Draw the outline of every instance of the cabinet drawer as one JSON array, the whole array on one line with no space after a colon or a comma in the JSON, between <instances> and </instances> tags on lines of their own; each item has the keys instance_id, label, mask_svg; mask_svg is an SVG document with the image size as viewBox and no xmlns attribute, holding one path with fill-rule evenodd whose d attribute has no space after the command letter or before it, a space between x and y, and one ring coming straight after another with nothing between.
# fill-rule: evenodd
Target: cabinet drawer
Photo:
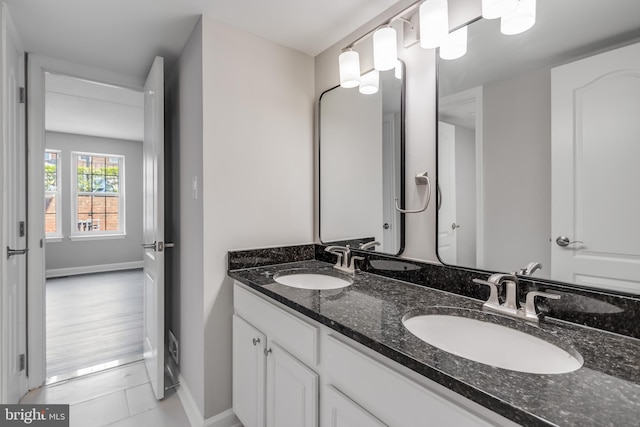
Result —
<instances>
[{"instance_id":1,"label":"cabinet drawer","mask_svg":"<svg viewBox=\"0 0 640 427\"><path fill-rule=\"evenodd\" d=\"M469 426L490 426L485 420L459 406L435 392L373 359L359 350L345 343L330 334L323 343L323 362L326 366L327 381L337 387L374 416L389 426L408 427L440 426L449 425L458 427Z\"/></svg>"},{"instance_id":2,"label":"cabinet drawer","mask_svg":"<svg viewBox=\"0 0 640 427\"><path fill-rule=\"evenodd\" d=\"M274 303L268 302L237 284L234 287L234 303L235 313L258 328L272 340L277 342L288 351L304 363L310 366L316 366L318 359L318 344L319 328L275 306Z\"/></svg>"}]
</instances>

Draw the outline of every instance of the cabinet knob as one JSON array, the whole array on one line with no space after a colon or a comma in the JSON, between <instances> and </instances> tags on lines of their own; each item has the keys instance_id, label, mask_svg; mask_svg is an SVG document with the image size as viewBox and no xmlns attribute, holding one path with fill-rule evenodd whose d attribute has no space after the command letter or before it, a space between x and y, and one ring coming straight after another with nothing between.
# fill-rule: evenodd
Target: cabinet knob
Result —
<instances>
[{"instance_id":1,"label":"cabinet knob","mask_svg":"<svg viewBox=\"0 0 640 427\"><path fill-rule=\"evenodd\" d=\"M269 349L265 349L264 352L264 353L267 357L271 352L272 354L272 350L270 347Z\"/></svg>"},{"instance_id":2,"label":"cabinet knob","mask_svg":"<svg viewBox=\"0 0 640 427\"><path fill-rule=\"evenodd\" d=\"M253 338L253 340L252 341L254 346L256 346L259 342L260 344L260 339L258 338Z\"/></svg>"}]
</instances>

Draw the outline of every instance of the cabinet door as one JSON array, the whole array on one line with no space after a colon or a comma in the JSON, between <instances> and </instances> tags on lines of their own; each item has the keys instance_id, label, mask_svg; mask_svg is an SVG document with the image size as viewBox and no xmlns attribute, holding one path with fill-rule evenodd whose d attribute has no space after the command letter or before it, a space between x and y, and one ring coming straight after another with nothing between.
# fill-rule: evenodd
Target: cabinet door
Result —
<instances>
[{"instance_id":1,"label":"cabinet door","mask_svg":"<svg viewBox=\"0 0 640 427\"><path fill-rule=\"evenodd\" d=\"M245 427L264 427L265 423L265 360L266 336L240 317L233 315L233 410Z\"/></svg>"},{"instance_id":2,"label":"cabinet door","mask_svg":"<svg viewBox=\"0 0 640 427\"><path fill-rule=\"evenodd\" d=\"M318 427L318 375L279 346L273 342L269 342L267 353L267 427Z\"/></svg>"},{"instance_id":3,"label":"cabinet door","mask_svg":"<svg viewBox=\"0 0 640 427\"><path fill-rule=\"evenodd\" d=\"M324 427L386 427L386 425L380 421L349 398L332 386L327 386L323 398L321 424Z\"/></svg>"}]
</instances>

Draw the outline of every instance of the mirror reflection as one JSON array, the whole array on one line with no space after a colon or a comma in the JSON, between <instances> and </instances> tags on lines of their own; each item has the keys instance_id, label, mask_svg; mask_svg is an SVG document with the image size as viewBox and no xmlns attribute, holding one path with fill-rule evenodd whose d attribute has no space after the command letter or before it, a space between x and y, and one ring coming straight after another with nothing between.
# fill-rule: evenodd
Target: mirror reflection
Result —
<instances>
[{"instance_id":1,"label":"mirror reflection","mask_svg":"<svg viewBox=\"0 0 640 427\"><path fill-rule=\"evenodd\" d=\"M404 244L404 220L395 208L395 198L403 202L404 133L403 102L404 85L402 74L390 69L379 74L379 90L373 94L361 94L357 88L344 88L339 86L324 92L320 98L320 238L323 243L349 244L353 249L367 243L368 249L393 254L401 254Z\"/></svg>"},{"instance_id":2,"label":"mirror reflection","mask_svg":"<svg viewBox=\"0 0 640 427\"><path fill-rule=\"evenodd\" d=\"M637 189L640 178L640 56L640 3L636 0L538 1L536 26L517 36L501 35L499 20L478 20L468 26L468 55L455 61L439 61L438 181L442 195L438 218L438 255L444 263L493 271L512 272L587 286L638 294L640 289L640 193ZM542 268L526 268L532 262L540 263Z\"/></svg>"}]
</instances>

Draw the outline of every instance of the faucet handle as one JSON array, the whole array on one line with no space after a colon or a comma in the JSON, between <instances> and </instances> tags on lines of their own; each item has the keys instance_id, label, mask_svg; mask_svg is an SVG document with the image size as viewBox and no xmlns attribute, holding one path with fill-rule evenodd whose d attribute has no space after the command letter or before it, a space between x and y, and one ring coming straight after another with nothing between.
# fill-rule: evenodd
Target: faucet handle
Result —
<instances>
[{"instance_id":1,"label":"faucet handle","mask_svg":"<svg viewBox=\"0 0 640 427\"><path fill-rule=\"evenodd\" d=\"M537 321L539 320L538 314L536 310L535 299L537 297L542 297L557 300L562 297L559 295L545 292L537 291L530 291L526 294L525 309L525 317L530 320Z\"/></svg>"},{"instance_id":2,"label":"faucet handle","mask_svg":"<svg viewBox=\"0 0 640 427\"><path fill-rule=\"evenodd\" d=\"M500 282L496 283L479 279L473 279L472 281L477 284L488 286L490 289L490 294L489 299L484 303L486 304L498 306L500 305L498 297L498 285L501 284Z\"/></svg>"},{"instance_id":3,"label":"faucet handle","mask_svg":"<svg viewBox=\"0 0 640 427\"><path fill-rule=\"evenodd\" d=\"M360 256L352 256L349 268L351 271L355 271L356 267L355 266L355 261L358 260L365 260L365 258Z\"/></svg>"}]
</instances>

